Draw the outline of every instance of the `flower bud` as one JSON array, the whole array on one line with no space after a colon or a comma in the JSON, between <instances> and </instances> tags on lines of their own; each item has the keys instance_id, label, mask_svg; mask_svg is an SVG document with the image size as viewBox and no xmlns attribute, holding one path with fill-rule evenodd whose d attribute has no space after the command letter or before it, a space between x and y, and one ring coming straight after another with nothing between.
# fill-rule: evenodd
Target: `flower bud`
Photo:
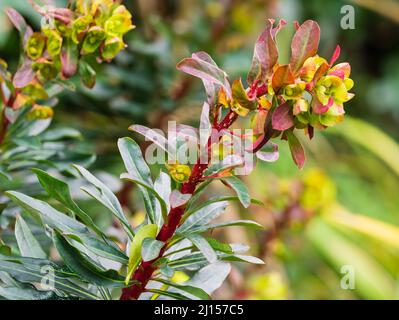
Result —
<instances>
[{"instance_id":1,"label":"flower bud","mask_svg":"<svg viewBox=\"0 0 399 320\"><path fill-rule=\"evenodd\" d=\"M123 41L119 38L115 37L116 38L111 38L106 40L102 49L102 58L105 60L112 60L121 50L125 48L125 45Z\"/></svg>"},{"instance_id":2,"label":"flower bud","mask_svg":"<svg viewBox=\"0 0 399 320\"><path fill-rule=\"evenodd\" d=\"M166 164L166 168L168 169L170 175L176 182L181 183L188 181L191 174L191 169L188 165L184 165L176 163L174 164Z\"/></svg>"},{"instance_id":3,"label":"flower bud","mask_svg":"<svg viewBox=\"0 0 399 320\"><path fill-rule=\"evenodd\" d=\"M86 33L89 28L89 26L93 19L93 17L89 15L87 15L79 18L73 22L72 33L72 40L77 44L80 42L84 34L85 33Z\"/></svg>"},{"instance_id":4,"label":"flower bud","mask_svg":"<svg viewBox=\"0 0 399 320\"><path fill-rule=\"evenodd\" d=\"M28 114L27 116L29 120L42 120L52 118L54 114L54 112L52 108L48 106L36 105L34 105L32 109Z\"/></svg>"},{"instance_id":5,"label":"flower bud","mask_svg":"<svg viewBox=\"0 0 399 320\"><path fill-rule=\"evenodd\" d=\"M60 55L62 46L63 40L62 36L56 31L54 30L45 30L44 32L47 37L47 52L48 52L50 56L54 58L59 56Z\"/></svg>"},{"instance_id":6,"label":"flower bud","mask_svg":"<svg viewBox=\"0 0 399 320\"><path fill-rule=\"evenodd\" d=\"M59 71L54 62L43 59L38 60L40 61L35 62L32 66L33 70L38 72L40 76L47 80L51 80L55 78L57 75Z\"/></svg>"},{"instance_id":7,"label":"flower bud","mask_svg":"<svg viewBox=\"0 0 399 320\"><path fill-rule=\"evenodd\" d=\"M130 13L125 6L121 5L116 8L113 12L111 17L106 21L104 26L106 33L110 36L116 37L120 37L132 29L134 29L132 22L132 17Z\"/></svg>"}]
</instances>

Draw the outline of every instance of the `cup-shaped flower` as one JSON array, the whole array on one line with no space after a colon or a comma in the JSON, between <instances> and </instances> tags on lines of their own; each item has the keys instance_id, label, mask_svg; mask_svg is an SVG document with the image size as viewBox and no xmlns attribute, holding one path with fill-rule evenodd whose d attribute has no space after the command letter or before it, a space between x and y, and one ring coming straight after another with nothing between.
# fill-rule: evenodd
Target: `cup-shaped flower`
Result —
<instances>
[{"instance_id":1,"label":"cup-shaped flower","mask_svg":"<svg viewBox=\"0 0 399 320\"><path fill-rule=\"evenodd\" d=\"M44 35L42 33L36 32L29 37L29 38L26 45L26 53L30 59L35 60L39 59L42 55L46 44L46 40Z\"/></svg>"},{"instance_id":2,"label":"cup-shaped flower","mask_svg":"<svg viewBox=\"0 0 399 320\"><path fill-rule=\"evenodd\" d=\"M110 38L105 41L104 46L103 45L101 54L103 59L109 61L107 60L112 60L119 52L125 48L125 44L124 43L120 38L116 37L113 38Z\"/></svg>"},{"instance_id":3,"label":"cup-shaped flower","mask_svg":"<svg viewBox=\"0 0 399 320\"><path fill-rule=\"evenodd\" d=\"M94 26L89 29L83 42L81 53L84 55L94 53L105 39L106 35L105 30L98 26Z\"/></svg>"},{"instance_id":4,"label":"cup-shaped flower","mask_svg":"<svg viewBox=\"0 0 399 320\"><path fill-rule=\"evenodd\" d=\"M113 12L111 17L105 22L104 27L106 32L109 36L116 37L120 37L132 29L134 29L132 22L132 16L125 6L119 5Z\"/></svg>"}]
</instances>

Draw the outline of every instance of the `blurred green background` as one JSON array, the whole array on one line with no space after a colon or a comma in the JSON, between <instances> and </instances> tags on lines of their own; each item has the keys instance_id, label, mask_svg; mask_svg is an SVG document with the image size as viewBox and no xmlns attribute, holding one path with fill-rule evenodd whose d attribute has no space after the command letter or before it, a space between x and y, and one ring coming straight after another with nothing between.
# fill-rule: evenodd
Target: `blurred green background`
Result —
<instances>
[{"instance_id":1,"label":"blurred green background","mask_svg":"<svg viewBox=\"0 0 399 320\"><path fill-rule=\"evenodd\" d=\"M175 68L176 62L196 51L208 51L232 79L246 76L252 57L253 45L267 18L286 19L289 25L278 36L282 60L288 60L290 39L294 31L292 21L316 20L321 26L320 56L330 57L337 43L342 47L340 62L347 61L351 63L355 98L346 105L347 118L344 123L324 132L318 132L311 143L302 138L309 159L302 172L297 170L285 145L280 146L280 158L275 164L259 164L255 172L245 178L254 197L266 202L266 207L252 207L247 211L232 206L225 218L248 216L266 225L265 231L256 234L233 228L217 237L250 245L253 254L266 260L265 266L235 266L226 284L217 293L215 297L225 299L397 299L399 295L399 130L399 1L391 0L318 1L314 0L147 0L128 1L124 3L132 10L137 28L127 38L128 48L112 64L99 67L97 84L92 91L81 89L77 92L66 92L60 95L53 127L66 125L81 130L88 146L98 156L93 168L117 175L123 170L116 148L116 138L131 134L126 130L130 124L137 123L164 129L168 119L194 125L205 95L200 81L178 73ZM18 35L4 15L0 13L0 54L15 70L19 49ZM120 195L135 224L141 219L141 205L130 188L122 186ZM40 18L25 1L1 0L0 11L7 6L15 7L38 29ZM352 4L355 14L355 29L341 29L341 7ZM112 226L106 214L91 207L100 226ZM54 1L61 6L67 1Z\"/></svg>"}]
</instances>

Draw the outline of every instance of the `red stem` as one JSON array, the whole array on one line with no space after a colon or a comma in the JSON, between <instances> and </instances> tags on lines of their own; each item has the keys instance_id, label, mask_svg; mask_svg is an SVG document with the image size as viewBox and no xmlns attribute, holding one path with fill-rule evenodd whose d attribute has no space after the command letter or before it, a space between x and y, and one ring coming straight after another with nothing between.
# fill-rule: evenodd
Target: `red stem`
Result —
<instances>
[{"instance_id":1,"label":"red stem","mask_svg":"<svg viewBox=\"0 0 399 320\"><path fill-rule=\"evenodd\" d=\"M6 108L8 107L12 108L13 105L16 98L16 94L10 96L8 100L9 101L4 101L4 96L2 93L3 97L3 101L5 104L4 108L2 112L2 121L0 130L0 145L3 143L6 136L8 127L10 123L6 115Z\"/></svg>"},{"instance_id":2,"label":"red stem","mask_svg":"<svg viewBox=\"0 0 399 320\"><path fill-rule=\"evenodd\" d=\"M165 243L164 247L162 248L158 257L152 261L142 262L133 275L132 279L137 282L130 287L123 289L120 300L131 300L138 299L141 294L145 291L145 288L153 273L156 269L154 263L162 257L168 246L168 240L170 240L174 234L180 223L185 210L185 205L171 209L168 215L168 221L162 227L156 239ZM199 159L194 166L189 180L182 185L180 192L184 194L191 194L195 191L196 187L201 180L204 172L208 166L208 164L202 164ZM215 125L215 130L220 131L231 126L238 116L235 112L230 111L220 123ZM208 150L210 147L210 138L208 141Z\"/></svg>"}]
</instances>

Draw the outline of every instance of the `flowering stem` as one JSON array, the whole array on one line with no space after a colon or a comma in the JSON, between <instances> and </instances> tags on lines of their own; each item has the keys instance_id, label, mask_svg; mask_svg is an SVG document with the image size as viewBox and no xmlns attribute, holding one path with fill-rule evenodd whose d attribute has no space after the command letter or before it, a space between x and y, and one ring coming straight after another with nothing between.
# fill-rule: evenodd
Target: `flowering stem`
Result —
<instances>
[{"instance_id":1,"label":"flowering stem","mask_svg":"<svg viewBox=\"0 0 399 320\"><path fill-rule=\"evenodd\" d=\"M142 262L133 275L132 280L136 282L130 287L123 289L122 293L121 300L132 300L137 299L143 293L148 282L151 278L153 273L157 268L153 264L162 257L168 246L168 242L173 236L181 221L181 219L185 211L185 205L171 209L168 215L168 221L164 223L156 239L165 243L158 257L152 261ZM208 164L201 163L199 158L192 170L189 180L182 185L180 192L184 194L192 194L195 190L198 184L202 181L203 173L207 169ZM230 110L229 112L220 123L216 124L214 127L218 132L231 126L238 117L236 113ZM208 141L208 150L210 147L210 138Z\"/></svg>"}]
</instances>

